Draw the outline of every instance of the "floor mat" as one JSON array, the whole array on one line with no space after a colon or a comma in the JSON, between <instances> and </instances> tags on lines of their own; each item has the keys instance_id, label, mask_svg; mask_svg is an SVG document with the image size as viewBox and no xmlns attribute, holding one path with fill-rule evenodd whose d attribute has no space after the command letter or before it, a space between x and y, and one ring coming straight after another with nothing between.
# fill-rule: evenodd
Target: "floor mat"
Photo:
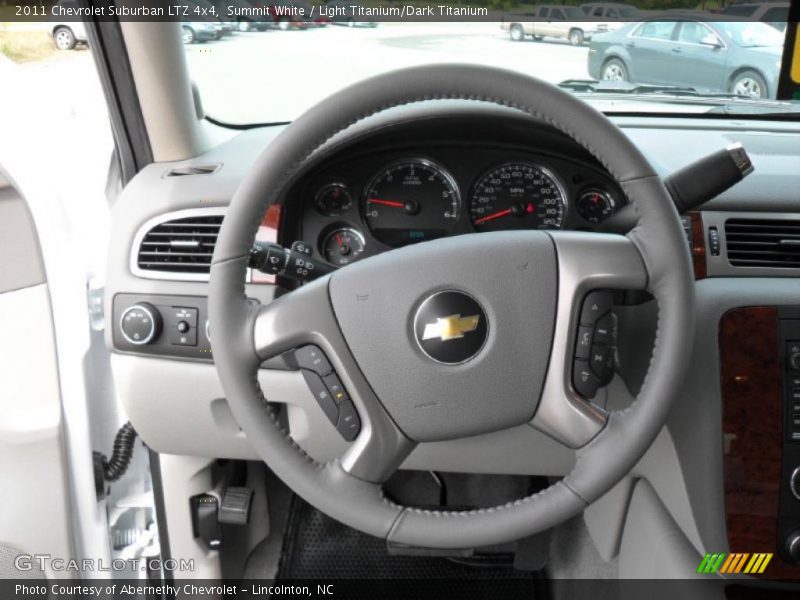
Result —
<instances>
[{"instance_id":1,"label":"floor mat","mask_svg":"<svg viewBox=\"0 0 800 600\"><path fill-rule=\"evenodd\" d=\"M367 584L362 587L351 585L347 586L347 597L362 597L358 590L363 590L363 597L399 598L404 597L466 597L479 599L526 598L530 600L543 598L540 574L514 570L511 566L484 565L476 566L458 563L446 558L389 555L383 540L364 534L333 520L295 496L292 503L277 580L358 580Z\"/></svg>"}]
</instances>

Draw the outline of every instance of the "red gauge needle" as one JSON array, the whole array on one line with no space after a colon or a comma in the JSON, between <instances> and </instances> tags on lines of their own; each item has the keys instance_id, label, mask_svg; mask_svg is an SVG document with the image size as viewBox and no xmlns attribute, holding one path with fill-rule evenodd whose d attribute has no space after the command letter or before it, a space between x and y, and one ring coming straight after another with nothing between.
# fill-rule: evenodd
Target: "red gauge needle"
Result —
<instances>
[{"instance_id":1,"label":"red gauge needle","mask_svg":"<svg viewBox=\"0 0 800 600\"><path fill-rule=\"evenodd\" d=\"M495 219L503 217L508 215L512 213L512 209L508 208L486 216L476 220L473 224L479 225Z\"/></svg>"},{"instance_id":2,"label":"red gauge needle","mask_svg":"<svg viewBox=\"0 0 800 600\"><path fill-rule=\"evenodd\" d=\"M372 198L367 201L370 203L383 205L392 207L401 208L405 208L405 203L397 201L386 200L382 199Z\"/></svg>"},{"instance_id":3,"label":"red gauge needle","mask_svg":"<svg viewBox=\"0 0 800 600\"><path fill-rule=\"evenodd\" d=\"M339 245L339 246L343 246L344 244L342 240L341 236L342 235L337 233L336 238L336 240Z\"/></svg>"}]
</instances>

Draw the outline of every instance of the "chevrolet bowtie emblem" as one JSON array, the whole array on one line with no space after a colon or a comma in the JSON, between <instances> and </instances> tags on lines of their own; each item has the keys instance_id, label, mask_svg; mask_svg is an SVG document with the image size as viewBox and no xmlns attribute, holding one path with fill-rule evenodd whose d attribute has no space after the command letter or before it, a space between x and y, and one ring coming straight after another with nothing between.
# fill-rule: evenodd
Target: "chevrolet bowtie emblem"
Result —
<instances>
[{"instance_id":1,"label":"chevrolet bowtie emblem","mask_svg":"<svg viewBox=\"0 0 800 600\"><path fill-rule=\"evenodd\" d=\"M476 330L480 320L480 315L475 315L464 317L458 314L437 318L436 322L426 324L422 338L422 340L428 340L438 338L444 341L455 339L463 338L465 334Z\"/></svg>"}]
</instances>

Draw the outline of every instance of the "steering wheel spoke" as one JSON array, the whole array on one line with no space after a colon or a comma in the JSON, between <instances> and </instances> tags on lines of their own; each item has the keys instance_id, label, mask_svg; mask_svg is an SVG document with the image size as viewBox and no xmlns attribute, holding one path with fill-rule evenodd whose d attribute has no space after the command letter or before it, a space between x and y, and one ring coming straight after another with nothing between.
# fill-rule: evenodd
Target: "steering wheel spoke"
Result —
<instances>
[{"instance_id":1,"label":"steering wheel spoke","mask_svg":"<svg viewBox=\"0 0 800 600\"><path fill-rule=\"evenodd\" d=\"M579 394L574 387L573 376L580 376L576 369L575 349L583 300L592 290L627 289L645 289L648 281L646 268L638 249L627 237L617 235L573 232L554 232L552 236L556 249L559 276L557 312L552 352L540 402L536 414L531 422L533 426L568 447L579 448L591 441L604 428L607 418L606 412Z\"/></svg>"},{"instance_id":2,"label":"steering wheel spoke","mask_svg":"<svg viewBox=\"0 0 800 600\"><path fill-rule=\"evenodd\" d=\"M316 390L312 384L312 391L323 410L343 437L353 443L342 458L342 467L348 473L362 480L376 483L384 481L390 476L416 445L404 435L381 405L352 356L338 327L328 296L328 277L305 286L259 309L253 324L253 340L256 353L264 360L298 349L291 361L303 371L307 381L316 382ZM355 430L357 435L350 437Z\"/></svg>"}]
</instances>

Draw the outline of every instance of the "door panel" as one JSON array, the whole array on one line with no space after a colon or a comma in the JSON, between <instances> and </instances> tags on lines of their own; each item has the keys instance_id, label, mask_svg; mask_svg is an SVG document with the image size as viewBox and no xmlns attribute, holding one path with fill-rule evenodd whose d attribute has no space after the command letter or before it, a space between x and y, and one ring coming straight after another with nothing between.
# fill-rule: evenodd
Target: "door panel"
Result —
<instances>
[{"instance_id":1,"label":"door panel","mask_svg":"<svg viewBox=\"0 0 800 600\"><path fill-rule=\"evenodd\" d=\"M50 301L35 230L25 202L0 178L0 341L0 481L4 482L0 492L0 572L11 577L41 576L37 563L27 559L23 555L42 554L67 559L72 557L67 469L65 460L60 393ZM58 572L58 578L71 577L68 572ZM50 577L55 575L45 570L44 574Z\"/></svg>"}]
</instances>

